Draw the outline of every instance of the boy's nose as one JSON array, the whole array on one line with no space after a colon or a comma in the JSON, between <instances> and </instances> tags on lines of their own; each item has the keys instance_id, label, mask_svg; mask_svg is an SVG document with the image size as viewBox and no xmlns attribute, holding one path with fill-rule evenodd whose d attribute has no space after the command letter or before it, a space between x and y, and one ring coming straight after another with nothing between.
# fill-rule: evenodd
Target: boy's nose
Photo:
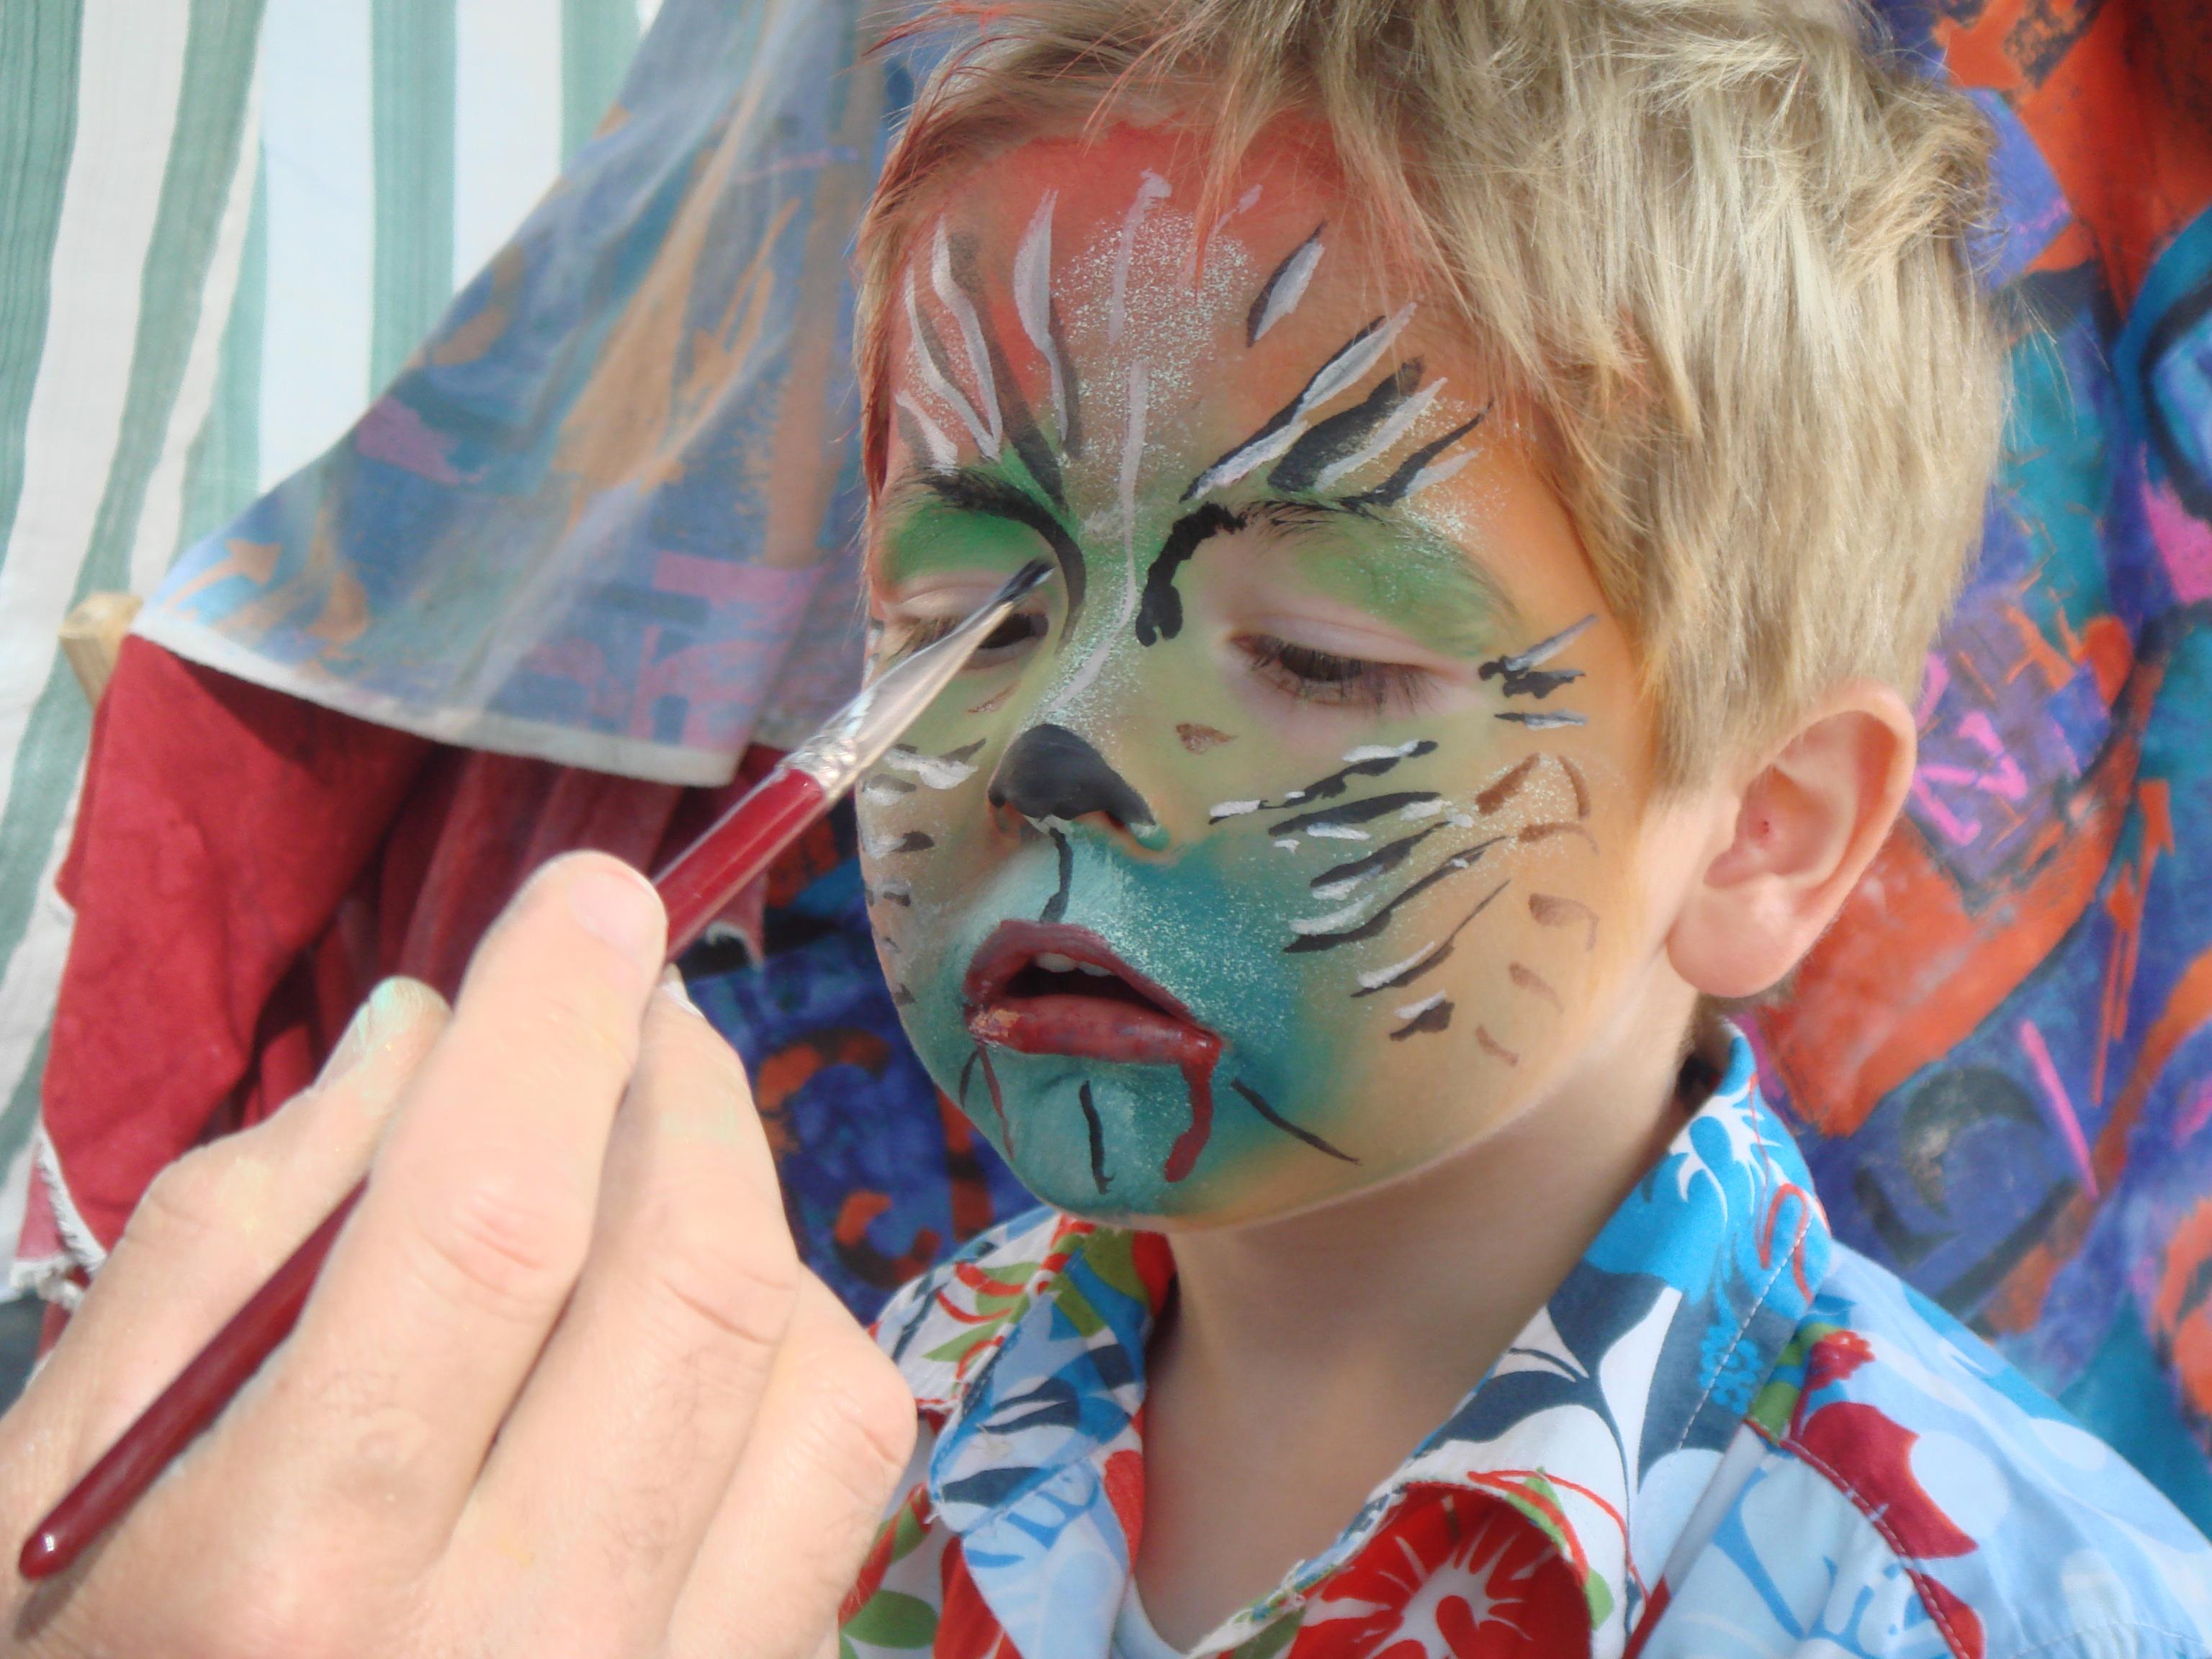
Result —
<instances>
[{"instance_id":1,"label":"boy's nose","mask_svg":"<svg viewBox=\"0 0 2212 1659\"><path fill-rule=\"evenodd\" d=\"M1062 726L1045 722L1024 732L1006 750L988 787L988 799L994 808L1008 808L1034 826L1042 828L1047 819L1073 823L1092 815L1101 815L1117 827L1133 831L1154 829L1156 817L1149 804L1083 737Z\"/></svg>"}]
</instances>

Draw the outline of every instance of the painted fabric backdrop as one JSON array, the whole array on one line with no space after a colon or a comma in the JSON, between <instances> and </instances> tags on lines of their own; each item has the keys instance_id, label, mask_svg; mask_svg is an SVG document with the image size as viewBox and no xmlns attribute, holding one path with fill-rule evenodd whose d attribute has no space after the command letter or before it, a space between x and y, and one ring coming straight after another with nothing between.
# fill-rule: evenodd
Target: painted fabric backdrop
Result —
<instances>
[{"instance_id":1,"label":"painted fabric backdrop","mask_svg":"<svg viewBox=\"0 0 2212 1659\"><path fill-rule=\"evenodd\" d=\"M1899 31L1978 94L2001 132L2004 222L1990 273L2018 319L2014 439L1972 586L1930 662L1921 708L1926 752L1904 825L1760 1039L1838 1231L1978 1327L2212 1527L2212 42L2191 9L2121 0L1925 0L1887 7ZM803 719L849 669L849 445L836 386L792 372L802 362L842 376L843 320L818 305L908 65L865 89L842 65L850 12L669 3L624 95L629 118L603 135L442 323L416 364L331 456L191 551L157 605L149 632L201 660L410 729L671 779L720 777L744 737ZM795 1212L816 1246L869 1266L840 1286L866 1308L889 1267L921 1261L965 1230L945 1199L945 1163L881 1158L936 1115L863 952L823 947L805 980L701 963L706 1003L756 1063L785 1059ZM751 72L747 97L717 104L712 78ZM850 908L827 918L823 939L860 927ZM640 113L664 94L684 113Z\"/></svg>"},{"instance_id":2,"label":"painted fabric backdrop","mask_svg":"<svg viewBox=\"0 0 2212 1659\"><path fill-rule=\"evenodd\" d=\"M398 377L335 449L181 556L138 629L173 650L273 688L434 738L678 783L722 783L749 738L787 744L813 727L857 681L857 484L847 252L852 230L917 68L906 51L857 61L862 0L669 0L640 50L616 107L543 203L467 287Z\"/></svg>"},{"instance_id":3,"label":"painted fabric backdrop","mask_svg":"<svg viewBox=\"0 0 2212 1659\"><path fill-rule=\"evenodd\" d=\"M2151 1474L2203 1527L2212 1520L2212 17L2201 8L2094 0L1948 0L1892 11L1897 25L1972 88L1997 126L2004 228L1990 270L2017 319L2010 455L1990 498L1979 566L1928 668L1921 702L1922 761L1903 823L1799 981L1794 1003L1764 1020L1770 1078L1780 1080L1835 1230L1974 1325Z\"/></svg>"},{"instance_id":4,"label":"painted fabric backdrop","mask_svg":"<svg viewBox=\"0 0 2212 1659\"><path fill-rule=\"evenodd\" d=\"M155 588L179 547L198 540L332 443L598 126L659 0L13 0L0 7L0 1239L14 1239L29 1179L49 1018L72 927L52 878L70 834L91 713L56 648L57 625L88 592Z\"/></svg>"}]
</instances>

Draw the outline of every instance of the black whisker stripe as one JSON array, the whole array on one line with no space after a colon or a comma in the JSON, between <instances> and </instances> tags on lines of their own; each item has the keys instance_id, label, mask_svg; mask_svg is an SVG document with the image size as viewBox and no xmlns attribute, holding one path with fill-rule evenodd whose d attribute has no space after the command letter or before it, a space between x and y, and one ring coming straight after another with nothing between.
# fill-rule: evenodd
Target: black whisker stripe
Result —
<instances>
[{"instance_id":1,"label":"black whisker stripe","mask_svg":"<svg viewBox=\"0 0 2212 1659\"><path fill-rule=\"evenodd\" d=\"M1469 420L1413 453L1384 481L1372 489L1346 499L1351 504L1365 507L1388 506L1401 501L1419 474L1437 456L1480 426L1490 410L1487 404Z\"/></svg>"},{"instance_id":2,"label":"black whisker stripe","mask_svg":"<svg viewBox=\"0 0 2212 1659\"><path fill-rule=\"evenodd\" d=\"M1584 671L1575 668L1548 670L1535 668L1514 669L1507 665L1507 659L1500 659L1483 662L1478 669L1479 678L1486 680L1502 676L1504 694L1509 696L1529 696L1541 701L1555 690L1583 677Z\"/></svg>"},{"instance_id":3,"label":"black whisker stripe","mask_svg":"<svg viewBox=\"0 0 2212 1659\"><path fill-rule=\"evenodd\" d=\"M918 335L918 343L936 374L958 393L961 401L969 404L979 422L988 420L986 409L969 398L968 389L962 377L955 374L942 338L927 310L916 304L911 313Z\"/></svg>"},{"instance_id":4,"label":"black whisker stripe","mask_svg":"<svg viewBox=\"0 0 2212 1659\"><path fill-rule=\"evenodd\" d=\"M1318 890L1337 882L1353 882L1389 871L1403 861L1419 843L1443 826L1441 823L1433 823L1413 834L1386 844L1363 857L1335 866L1310 879L1310 889Z\"/></svg>"},{"instance_id":5,"label":"black whisker stripe","mask_svg":"<svg viewBox=\"0 0 2212 1659\"><path fill-rule=\"evenodd\" d=\"M1352 779L1382 776L1403 763L1433 752L1437 746L1436 741L1420 738L1401 750L1349 763L1309 785L1287 792L1279 802L1262 801L1251 811L1271 812L1341 796Z\"/></svg>"},{"instance_id":6,"label":"black whisker stripe","mask_svg":"<svg viewBox=\"0 0 2212 1659\"><path fill-rule=\"evenodd\" d=\"M1556 711L1504 711L1495 714L1494 718L1536 730L1583 726L1587 723L1586 717L1578 712L1559 710Z\"/></svg>"},{"instance_id":7,"label":"black whisker stripe","mask_svg":"<svg viewBox=\"0 0 2212 1659\"><path fill-rule=\"evenodd\" d=\"M1172 525L1147 570L1140 605L1133 626L1139 643L1149 647L1158 638L1173 638L1180 633L1183 609L1174 583L1179 568L1208 538L1243 527L1243 515L1218 503L1209 503L1183 515Z\"/></svg>"},{"instance_id":8,"label":"black whisker stripe","mask_svg":"<svg viewBox=\"0 0 2212 1659\"><path fill-rule=\"evenodd\" d=\"M982 1057L982 1050L979 1045L974 1051L963 1065L958 1079L957 1096L960 1104L964 1108L966 1104L973 1073L978 1062Z\"/></svg>"},{"instance_id":9,"label":"black whisker stripe","mask_svg":"<svg viewBox=\"0 0 2212 1659\"><path fill-rule=\"evenodd\" d=\"M1110 1187L1112 1177L1106 1172L1103 1125L1096 1107L1090 1082L1085 1079L1079 1087L1079 1101L1085 1117L1088 1137L1091 1169L1097 1189L1103 1194Z\"/></svg>"},{"instance_id":10,"label":"black whisker stripe","mask_svg":"<svg viewBox=\"0 0 2212 1659\"><path fill-rule=\"evenodd\" d=\"M1019 488L974 471L964 470L927 474L924 483L932 494L955 509L1002 518L1032 529L1046 544L1058 564L1067 607L1063 632L1072 635L1080 615L1085 591L1086 567L1079 544L1055 515Z\"/></svg>"},{"instance_id":11,"label":"black whisker stripe","mask_svg":"<svg viewBox=\"0 0 2212 1659\"><path fill-rule=\"evenodd\" d=\"M1286 1120L1275 1111L1257 1091L1240 1079L1231 1079L1231 1087L1269 1124L1328 1156L1355 1165L1361 1162L1358 1158L1335 1147L1320 1136Z\"/></svg>"},{"instance_id":12,"label":"black whisker stripe","mask_svg":"<svg viewBox=\"0 0 2212 1659\"><path fill-rule=\"evenodd\" d=\"M1071 461L1080 458L1083 449L1084 434L1081 421L1079 381L1073 368L1073 361L1056 301L1048 303L1047 325L1048 337L1061 368L1060 386L1063 401L1060 449Z\"/></svg>"},{"instance_id":13,"label":"black whisker stripe","mask_svg":"<svg viewBox=\"0 0 2212 1659\"><path fill-rule=\"evenodd\" d=\"M1316 826L1345 827L1364 823L1409 806L1436 802L1443 798L1435 791L1382 793L1355 801L1304 814L1278 823L1270 832L1279 837L1310 831Z\"/></svg>"},{"instance_id":14,"label":"black whisker stripe","mask_svg":"<svg viewBox=\"0 0 2212 1659\"><path fill-rule=\"evenodd\" d=\"M1485 852L1505 837L1495 836L1451 855L1433 869L1407 885L1368 918L1354 926L1334 933L1300 935L1284 947L1285 953L1306 953L1326 951L1373 938L1383 931L1401 907L1427 889L1477 866Z\"/></svg>"},{"instance_id":15,"label":"black whisker stripe","mask_svg":"<svg viewBox=\"0 0 2212 1659\"><path fill-rule=\"evenodd\" d=\"M1380 384L1357 406L1318 422L1294 444L1268 474L1268 486L1289 492L1313 489L1319 475L1330 465L1351 453L1403 404L1417 388L1424 368L1419 359L1411 359Z\"/></svg>"},{"instance_id":16,"label":"black whisker stripe","mask_svg":"<svg viewBox=\"0 0 2212 1659\"><path fill-rule=\"evenodd\" d=\"M1510 880L1502 882L1481 899L1440 941L1421 957L1395 975L1372 986L1364 987L1351 994L1355 1000L1400 988L1423 976L1451 956L1456 937L1499 896L1510 884Z\"/></svg>"},{"instance_id":17,"label":"black whisker stripe","mask_svg":"<svg viewBox=\"0 0 2212 1659\"><path fill-rule=\"evenodd\" d=\"M907 832L895 843L883 850L883 856L918 853L933 849L935 845L933 839L924 832L917 830Z\"/></svg>"},{"instance_id":18,"label":"black whisker stripe","mask_svg":"<svg viewBox=\"0 0 2212 1659\"><path fill-rule=\"evenodd\" d=\"M1454 1011L1454 1004L1446 999L1424 1009L1405 1025L1389 1033L1391 1041L1399 1042L1417 1035L1443 1032L1449 1028Z\"/></svg>"},{"instance_id":19,"label":"black whisker stripe","mask_svg":"<svg viewBox=\"0 0 2212 1659\"><path fill-rule=\"evenodd\" d=\"M951 237L949 244L950 262L954 280L976 314L1000 404L1001 421L1008 441L1039 486L1062 513L1067 510L1060 467L1024 395L991 321L992 315L976 267L976 239L964 231Z\"/></svg>"},{"instance_id":20,"label":"black whisker stripe","mask_svg":"<svg viewBox=\"0 0 2212 1659\"><path fill-rule=\"evenodd\" d=\"M1063 921L1070 898L1073 863L1073 848L1067 837L1057 829L1047 831L1056 849L1058 866L1058 884L1055 892L1049 897L1040 914L1040 922L1054 925Z\"/></svg>"},{"instance_id":21,"label":"black whisker stripe","mask_svg":"<svg viewBox=\"0 0 2212 1659\"><path fill-rule=\"evenodd\" d=\"M1006 1115L1001 1087L986 1049L979 1045L975 1057L980 1061L995 1116L1006 1152L1012 1152L1013 1146L1012 1130Z\"/></svg>"},{"instance_id":22,"label":"black whisker stripe","mask_svg":"<svg viewBox=\"0 0 2212 1659\"><path fill-rule=\"evenodd\" d=\"M909 989L903 983L891 986L891 1000L895 1006L902 1008L915 1006L916 1000Z\"/></svg>"}]
</instances>

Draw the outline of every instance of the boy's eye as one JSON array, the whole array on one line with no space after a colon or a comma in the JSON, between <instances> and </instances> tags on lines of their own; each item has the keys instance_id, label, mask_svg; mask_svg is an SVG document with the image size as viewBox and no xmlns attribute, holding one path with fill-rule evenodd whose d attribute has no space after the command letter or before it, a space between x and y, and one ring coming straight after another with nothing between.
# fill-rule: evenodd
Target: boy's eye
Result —
<instances>
[{"instance_id":1,"label":"boy's eye","mask_svg":"<svg viewBox=\"0 0 2212 1659\"><path fill-rule=\"evenodd\" d=\"M1045 616L1035 611L1017 611L1010 615L980 643L968 661L970 667L993 666L1010 659L1024 647L1043 636L1047 625ZM963 618L953 617L888 620L884 631L884 646L889 654L898 657L908 656L945 638Z\"/></svg>"},{"instance_id":2,"label":"boy's eye","mask_svg":"<svg viewBox=\"0 0 2212 1659\"><path fill-rule=\"evenodd\" d=\"M1393 710L1409 711L1419 706L1430 688L1429 677L1419 668L1336 654L1265 635L1240 636L1234 643L1247 654L1261 678L1296 699L1335 706L1356 706L1379 714Z\"/></svg>"}]
</instances>

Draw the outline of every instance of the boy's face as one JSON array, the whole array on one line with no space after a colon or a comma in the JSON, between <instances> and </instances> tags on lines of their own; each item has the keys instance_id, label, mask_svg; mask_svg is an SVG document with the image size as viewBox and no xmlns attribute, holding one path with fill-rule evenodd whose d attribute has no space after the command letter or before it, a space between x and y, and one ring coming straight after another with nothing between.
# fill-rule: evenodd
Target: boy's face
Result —
<instances>
[{"instance_id":1,"label":"boy's face","mask_svg":"<svg viewBox=\"0 0 2212 1659\"><path fill-rule=\"evenodd\" d=\"M1034 556L1054 558L1061 575L1001 631L859 792L864 866L881 961L925 1064L1036 1194L1077 1213L1220 1221L1287 1212L1402 1173L1479 1138L1588 1068L1619 1024L1626 981L1650 953L1636 870L1652 740L1623 631L1601 599L1571 524L1437 301L1382 276L1328 170L1285 143L1246 169L1210 229L1193 222L1200 181L1165 131L1120 128L1098 144L1038 140L962 178L917 240L891 307L890 466L870 537L878 661L923 644Z\"/></svg>"}]
</instances>

